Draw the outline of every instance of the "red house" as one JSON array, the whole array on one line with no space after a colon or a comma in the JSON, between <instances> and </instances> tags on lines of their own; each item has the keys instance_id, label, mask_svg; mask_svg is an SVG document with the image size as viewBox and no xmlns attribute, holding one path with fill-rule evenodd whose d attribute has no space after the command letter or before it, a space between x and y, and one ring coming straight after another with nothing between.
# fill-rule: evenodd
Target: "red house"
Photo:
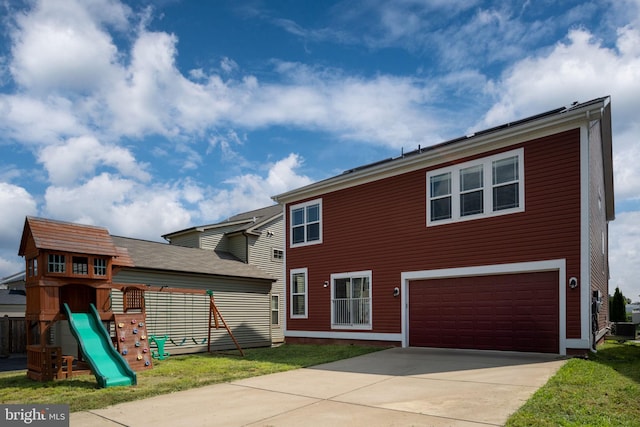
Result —
<instances>
[{"instance_id":1,"label":"red house","mask_svg":"<svg viewBox=\"0 0 640 427\"><path fill-rule=\"evenodd\" d=\"M507 350L569 354L586 352L602 338L608 325L608 222L615 218L614 204L610 99L605 97L548 112L355 169L342 174L274 197L284 208L286 236L286 341L291 342L365 342L407 346Z\"/></svg>"}]
</instances>

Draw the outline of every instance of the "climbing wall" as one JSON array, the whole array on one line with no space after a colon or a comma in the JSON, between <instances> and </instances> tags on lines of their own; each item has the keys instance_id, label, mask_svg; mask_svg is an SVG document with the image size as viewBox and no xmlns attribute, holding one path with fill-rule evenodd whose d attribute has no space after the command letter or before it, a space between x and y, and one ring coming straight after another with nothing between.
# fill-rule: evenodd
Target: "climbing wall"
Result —
<instances>
[{"instance_id":1,"label":"climbing wall","mask_svg":"<svg viewBox=\"0 0 640 427\"><path fill-rule=\"evenodd\" d=\"M134 371L139 371L152 368L153 366L149 338L147 331L146 320L144 314L138 313L133 314L115 314L115 327L118 350Z\"/></svg>"}]
</instances>

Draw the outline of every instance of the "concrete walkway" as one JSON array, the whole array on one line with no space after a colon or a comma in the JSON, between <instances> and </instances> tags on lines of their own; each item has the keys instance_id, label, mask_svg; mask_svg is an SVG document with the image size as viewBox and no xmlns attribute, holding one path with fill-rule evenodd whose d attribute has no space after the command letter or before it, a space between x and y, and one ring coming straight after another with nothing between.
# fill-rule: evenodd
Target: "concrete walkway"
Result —
<instances>
[{"instance_id":1,"label":"concrete walkway","mask_svg":"<svg viewBox=\"0 0 640 427\"><path fill-rule=\"evenodd\" d=\"M523 353L428 349L420 348L394 348L354 358L308 368L246 379L117 405L103 409L71 414L70 427L102 427L129 426L133 427L190 426L463 426L499 426L560 368L564 362L560 356Z\"/></svg>"}]
</instances>

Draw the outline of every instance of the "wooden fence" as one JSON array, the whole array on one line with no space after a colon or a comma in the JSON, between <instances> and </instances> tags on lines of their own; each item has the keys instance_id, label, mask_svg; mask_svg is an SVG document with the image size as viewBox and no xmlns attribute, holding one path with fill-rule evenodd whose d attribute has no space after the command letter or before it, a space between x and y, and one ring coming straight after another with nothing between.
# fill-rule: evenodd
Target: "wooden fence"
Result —
<instances>
[{"instance_id":1,"label":"wooden fence","mask_svg":"<svg viewBox=\"0 0 640 427\"><path fill-rule=\"evenodd\" d=\"M26 323L24 318L17 318L5 316L0 318L0 356L7 356L12 353L26 353Z\"/></svg>"}]
</instances>

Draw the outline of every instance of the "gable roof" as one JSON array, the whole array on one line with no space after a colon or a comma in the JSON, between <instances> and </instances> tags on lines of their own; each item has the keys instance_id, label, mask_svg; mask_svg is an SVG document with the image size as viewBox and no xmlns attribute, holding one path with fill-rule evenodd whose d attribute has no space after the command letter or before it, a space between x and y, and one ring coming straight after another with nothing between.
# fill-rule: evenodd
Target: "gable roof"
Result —
<instances>
[{"instance_id":1,"label":"gable roof","mask_svg":"<svg viewBox=\"0 0 640 427\"><path fill-rule=\"evenodd\" d=\"M116 236L112 236L113 242L120 250L124 248L132 260L134 268L139 268L168 271L205 274L232 277L239 277L275 281L276 279L257 267L244 263L229 253L225 252L183 247L169 244Z\"/></svg>"},{"instance_id":2,"label":"gable roof","mask_svg":"<svg viewBox=\"0 0 640 427\"><path fill-rule=\"evenodd\" d=\"M37 249L77 253L113 256L117 255L116 249L106 228L72 223L47 219L28 216L26 218L18 255L23 256L26 249L27 239L31 236Z\"/></svg>"},{"instance_id":3,"label":"gable roof","mask_svg":"<svg viewBox=\"0 0 640 427\"><path fill-rule=\"evenodd\" d=\"M256 233L256 229L268 222L282 215L283 211L281 205L274 205L242 213L232 216L223 221L207 225L197 226L165 234L162 237L167 240L180 235L196 232L203 232L211 229L222 228L229 228L223 232L227 234L242 232Z\"/></svg>"},{"instance_id":4,"label":"gable roof","mask_svg":"<svg viewBox=\"0 0 640 427\"><path fill-rule=\"evenodd\" d=\"M605 183L605 199L607 220L615 219L613 177L610 97L606 96L581 103L574 103L570 106L557 108L549 111L444 142L405 153L398 157L385 159L380 161L348 170L339 175L271 197L277 202L283 204L320 196L329 192L352 187L424 168L441 164L444 160L450 161L546 135L579 126L592 120L601 120L601 134L602 140Z\"/></svg>"}]
</instances>

